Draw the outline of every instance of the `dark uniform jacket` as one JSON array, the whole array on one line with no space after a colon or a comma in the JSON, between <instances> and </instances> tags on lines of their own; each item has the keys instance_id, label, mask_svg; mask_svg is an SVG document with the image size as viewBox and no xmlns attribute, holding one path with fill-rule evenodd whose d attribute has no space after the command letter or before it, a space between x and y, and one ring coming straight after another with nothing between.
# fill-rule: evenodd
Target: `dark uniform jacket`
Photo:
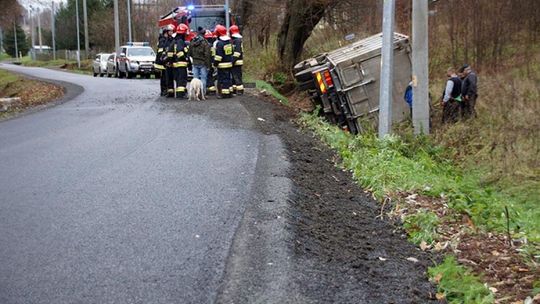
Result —
<instances>
[{"instance_id":1,"label":"dark uniform jacket","mask_svg":"<svg viewBox=\"0 0 540 304\"><path fill-rule=\"evenodd\" d=\"M233 37L233 41L232 39L234 53L233 54L234 60L234 64L235 66L239 66L243 65L243 43L242 38L237 37Z\"/></svg>"},{"instance_id":2,"label":"dark uniform jacket","mask_svg":"<svg viewBox=\"0 0 540 304\"><path fill-rule=\"evenodd\" d=\"M222 36L217 40L216 49L216 55L214 56L214 60L217 68L233 68L233 46L231 42L230 37L226 36Z\"/></svg>"},{"instance_id":3,"label":"dark uniform jacket","mask_svg":"<svg viewBox=\"0 0 540 304\"><path fill-rule=\"evenodd\" d=\"M172 67L177 68L183 68L188 66L188 49L187 45L184 40L181 36L178 36L173 39L168 48L167 55L167 59L169 63L171 63Z\"/></svg>"}]
</instances>

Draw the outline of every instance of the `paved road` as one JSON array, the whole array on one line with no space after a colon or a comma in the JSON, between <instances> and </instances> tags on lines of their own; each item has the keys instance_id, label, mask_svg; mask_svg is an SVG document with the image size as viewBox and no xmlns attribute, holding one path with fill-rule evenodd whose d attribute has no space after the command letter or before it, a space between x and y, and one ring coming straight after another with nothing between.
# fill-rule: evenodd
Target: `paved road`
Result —
<instances>
[{"instance_id":1,"label":"paved road","mask_svg":"<svg viewBox=\"0 0 540 304\"><path fill-rule=\"evenodd\" d=\"M51 108L0 123L0 303L211 303L217 301L227 278L226 271L235 242L245 244L240 238L244 233L236 234L244 218L244 212L257 197L283 197L288 191L286 182L278 181L280 187L269 187L275 180L270 179L286 168L283 158L271 159L283 152L279 140L255 131L253 126L258 119L249 114L237 100L196 103L178 102L156 97L158 83L154 80L133 80L98 78L43 69L1 65L0 67L39 77L72 83L69 87L70 94L81 93L72 100ZM250 255L248 250L239 254Z\"/></svg>"}]
</instances>

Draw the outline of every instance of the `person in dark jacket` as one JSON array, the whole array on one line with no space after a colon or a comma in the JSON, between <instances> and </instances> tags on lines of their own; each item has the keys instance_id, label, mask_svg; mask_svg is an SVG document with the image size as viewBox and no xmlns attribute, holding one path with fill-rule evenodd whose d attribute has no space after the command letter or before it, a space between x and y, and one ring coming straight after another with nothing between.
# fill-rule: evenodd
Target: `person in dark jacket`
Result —
<instances>
[{"instance_id":1,"label":"person in dark jacket","mask_svg":"<svg viewBox=\"0 0 540 304\"><path fill-rule=\"evenodd\" d=\"M160 78L160 88L161 96L167 96L167 81L165 67L166 52L168 47L169 39L169 31L165 27L159 37L157 48L156 57L154 67L156 71L156 78L158 74Z\"/></svg>"},{"instance_id":2,"label":"person in dark jacket","mask_svg":"<svg viewBox=\"0 0 540 304\"><path fill-rule=\"evenodd\" d=\"M204 37L206 31L199 27L198 34L190 43L189 52L188 51L189 56L192 60L192 67L193 77L201 80L203 84L203 90L207 91L206 90L207 84L208 70L211 64L211 51L210 46Z\"/></svg>"},{"instance_id":3,"label":"person in dark jacket","mask_svg":"<svg viewBox=\"0 0 540 304\"><path fill-rule=\"evenodd\" d=\"M232 97L232 81L231 72L233 65L233 46L231 42L231 38L227 34L227 29L221 25L216 25L216 34L218 38L215 44L216 53L214 57L214 64L216 65L218 72L218 91L219 95L218 98L228 98Z\"/></svg>"},{"instance_id":4,"label":"person in dark jacket","mask_svg":"<svg viewBox=\"0 0 540 304\"><path fill-rule=\"evenodd\" d=\"M412 113L413 95L413 90L412 86L413 82L411 81L406 88L404 95L404 99L407 104L408 104L410 112L411 120L412 118Z\"/></svg>"},{"instance_id":5,"label":"person in dark jacket","mask_svg":"<svg viewBox=\"0 0 540 304\"><path fill-rule=\"evenodd\" d=\"M243 81L242 69L244 61L243 60L243 44L242 37L240 33L239 28L236 24L230 27L230 31L232 39L233 49L234 53L233 54L233 67L231 71L233 83L233 92L241 96L244 92L244 88Z\"/></svg>"},{"instance_id":6,"label":"person in dark jacket","mask_svg":"<svg viewBox=\"0 0 540 304\"><path fill-rule=\"evenodd\" d=\"M461 95L462 81L457 75L454 68L449 68L447 71L447 77L448 77L442 99L443 111L442 122L445 123L452 122L456 122L458 118L459 108L462 101Z\"/></svg>"},{"instance_id":7,"label":"person in dark jacket","mask_svg":"<svg viewBox=\"0 0 540 304\"><path fill-rule=\"evenodd\" d=\"M208 72L206 89L207 91L207 96L210 95L215 95L217 91L217 89L215 83L215 77L214 73L216 72L214 68L214 61L215 51L214 42L216 41L216 37L211 31L207 30L204 36L210 47L211 53L211 63Z\"/></svg>"},{"instance_id":8,"label":"person in dark jacket","mask_svg":"<svg viewBox=\"0 0 540 304\"><path fill-rule=\"evenodd\" d=\"M478 82L476 73L472 69L467 63L462 67L465 77L463 81L461 89L461 93L463 98L463 102L461 104L461 108L462 116L465 120L471 117L476 117L476 112L475 108L476 102L478 96L477 91L477 82Z\"/></svg>"},{"instance_id":9,"label":"person in dark jacket","mask_svg":"<svg viewBox=\"0 0 540 304\"><path fill-rule=\"evenodd\" d=\"M172 97L170 93L172 91L174 96L178 98L185 98L187 90L186 88L188 79L188 74L187 70L189 61L188 54L188 47L185 38L189 30L188 26L182 23L176 27L176 34L167 51L167 59L170 65L172 65L173 78L168 80L168 87L169 97Z\"/></svg>"}]
</instances>

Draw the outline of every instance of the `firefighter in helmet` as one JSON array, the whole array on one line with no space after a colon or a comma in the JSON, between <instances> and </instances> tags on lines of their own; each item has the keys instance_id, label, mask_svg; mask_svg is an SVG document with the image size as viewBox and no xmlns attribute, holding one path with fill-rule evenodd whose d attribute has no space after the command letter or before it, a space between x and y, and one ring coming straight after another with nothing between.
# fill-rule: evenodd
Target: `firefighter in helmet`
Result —
<instances>
[{"instance_id":1,"label":"firefighter in helmet","mask_svg":"<svg viewBox=\"0 0 540 304\"><path fill-rule=\"evenodd\" d=\"M176 27L176 31L173 35L173 39L168 48L167 55L168 60L172 67L172 78L168 82L168 92L171 97L171 92L178 98L184 98L186 94L186 89L188 78L188 74L187 70L189 61L187 53L188 53L188 47L185 38L190 28L185 24L181 23Z\"/></svg>"},{"instance_id":2,"label":"firefighter in helmet","mask_svg":"<svg viewBox=\"0 0 540 304\"><path fill-rule=\"evenodd\" d=\"M230 33L232 38L233 50L234 51L233 56L233 66L231 72L232 73L233 89L234 93L241 95L243 94L244 90L243 82L242 77L243 55L243 48L242 37L239 30L238 26L234 25L230 27Z\"/></svg>"},{"instance_id":3,"label":"firefighter in helmet","mask_svg":"<svg viewBox=\"0 0 540 304\"><path fill-rule=\"evenodd\" d=\"M166 57L166 53L170 37L171 32L169 32L168 25L160 30L160 34L158 42L155 62L154 66L156 71L156 76L159 75L160 79L160 90L161 96L165 96L167 93L167 83L165 63Z\"/></svg>"},{"instance_id":4,"label":"firefighter in helmet","mask_svg":"<svg viewBox=\"0 0 540 304\"><path fill-rule=\"evenodd\" d=\"M216 42L214 43L215 47L216 53L214 57L214 63L217 68L218 72L217 76L218 78L218 92L221 98L230 98L232 93L232 85L231 72L233 65L233 48L230 37L227 34L227 29L221 25L217 25L215 30L217 38Z\"/></svg>"},{"instance_id":5,"label":"firefighter in helmet","mask_svg":"<svg viewBox=\"0 0 540 304\"><path fill-rule=\"evenodd\" d=\"M207 87L206 89L207 95L215 95L216 93L215 78L214 74L215 70L213 66L214 66L214 58L216 53L215 50L214 43L216 39L215 35L210 31L206 30L204 37L209 44L210 44L212 57L211 60L211 65L208 72L207 81Z\"/></svg>"},{"instance_id":6,"label":"firefighter in helmet","mask_svg":"<svg viewBox=\"0 0 540 304\"><path fill-rule=\"evenodd\" d=\"M165 95L170 97L174 95L174 89L172 85L168 85L173 82L173 76L172 57L169 57L169 48L173 41L173 37L175 26L170 24L165 27L165 38L163 46L163 51L161 55L161 61L165 68L164 74L163 72L162 77L165 84L166 90Z\"/></svg>"}]
</instances>

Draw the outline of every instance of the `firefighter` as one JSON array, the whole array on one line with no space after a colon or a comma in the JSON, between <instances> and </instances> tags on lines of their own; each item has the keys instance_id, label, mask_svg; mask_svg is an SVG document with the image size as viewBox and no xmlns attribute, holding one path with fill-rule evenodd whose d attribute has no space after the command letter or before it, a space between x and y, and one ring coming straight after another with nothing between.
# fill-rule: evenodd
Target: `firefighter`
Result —
<instances>
[{"instance_id":1,"label":"firefighter","mask_svg":"<svg viewBox=\"0 0 540 304\"><path fill-rule=\"evenodd\" d=\"M233 85L233 90L235 94L243 95L244 89L242 78L243 56L243 48L242 37L239 30L238 26L234 25L230 27L230 31L232 39L233 49L234 53L233 54L233 67L231 71L232 75Z\"/></svg>"},{"instance_id":2,"label":"firefighter","mask_svg":"<svg viewBox=\"0 0 540 304\"><path fill-rule=\"evenodd\" d=\"M216 39L215 35L210 31L206 30L204 37L211 47L211 64L208 72L207 79L207 87L206 89L207 95L215 95L216 93L215 78L214 74L215 70L213 66L214 66L214 58L216 53L215 50L214 43Z\"/></svg>"},{"instance_id":3,"label":"firefighter","mask_svg":"<svg viewBox=\"0 0 540 304\"><path fill-rule=\"evenodd\" d=\"M161 29L161 31L158 42L155 62L154 66L156 71L156 76L159 75L160 79L160 95L163 96L167 95L167 81L165 67L165 62L166 56L163 56L164 54L166 55L166 50L169 38L169 32L167 27Z\"/></svg>"},{"instance_id":4,"label":"firefighter","mask_svg":"<svg viewBox=\"0 0 540 304\"><path fill-rule=\"evenodd\" d=\"M187 55L188 49L185 38L189 30L188 26L182 23L177 26L176 31L173 35L173 39L168 49L167 56L169 62L172 67L172 79L168 80L168 92L170 97L171 93L178 98L184 98L186 94L186 89L188 78L188 74L187 70L189 61Z\"/></svg>"},{"instance_id":5,"label":"firefighter","mask_svg":"<svg viewBox=\"0 0 540 304\"><path fill-rule=\"evenodd\" d=\"M165 68L164 75L161 76L164 78L164 82L166 87L166 91L165 95L168 97L174 97L174 86L168 84L173 83L173 76L172 57L169 57L169 48L173 41L173 34L175 29L175 25L170 24L165 27L165 38L164 42L163 51L161 55L161 61Z\"/></svg>"},{"instance_id":6,"label":"firefighter","mask_svg":"<svg viewBox=\"0 0 540 304\"><path fill-rule=\"evenodd\" d=\"M214 44L215 46L216 53L214 57L214 64L216 65L218 72L217 76L218 78L218 92L220 98L230 98L232 91L232 85L231 72L233 65L233 47L231 42L231 38L227 34L227 29L221 25L216 25L216 34L218 38Z\"/></svg>"}]
</instances>

